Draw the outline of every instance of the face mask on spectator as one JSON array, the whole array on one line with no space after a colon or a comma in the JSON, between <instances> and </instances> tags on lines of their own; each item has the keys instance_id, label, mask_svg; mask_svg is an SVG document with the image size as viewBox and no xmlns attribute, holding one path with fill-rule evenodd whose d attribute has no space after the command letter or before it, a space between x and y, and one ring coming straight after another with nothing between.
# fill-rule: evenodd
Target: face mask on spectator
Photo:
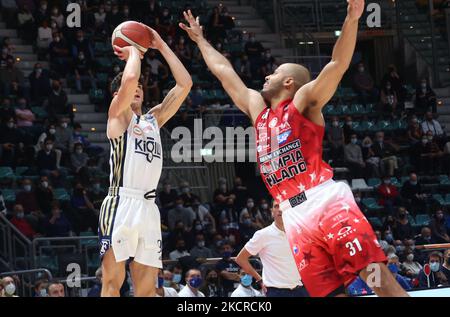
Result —
<instances>
[{"instance_id":1,"label":"face mask on spectator","mask_svg":"<svg viewBox=\"0 0 450 317\"><path fill-rule=\"evenodd\" d=\"M101 186L100 183L95 183L93 186L94 189L96 190L100 190Z\"/></svg>"},{"instance_id":2,"label":"face mask on spectator","mask_svg":"<svg viewBox=\"0 0 450 317\"><path fill-rule=\"evenodd\" d=\"M333 121L332 123L333 127L338 127L339 126L339 122L337 121Z\"/></svg>"},{"instance_id":3,"label":"face mask on spectator","mask_svg":"<svg viewBox=\"0 0 450 317\"><path fill-rule=\"evenodd\" d=\"M166 17L169 15L169 11L165 11L167 10L163 11L163 16Z\"/></svg>"},{"instance_id":4,"label":"face mask on spectator","mask_svg":"<svg viewBox=\"0 0 450 317\"><path fill-rule=\"evenodd\" d=\"M172 280L173 282L177 284L180 283L181 279L181 274L174 274Z\"/></svg>"},{"instance_id":5,"label":"face mask on spectator","mask_svg":"<svg viewBox=\"0 0 450 317\"><path fill-rule=\"evenodd\" d=\"M227 231L229 229L229 225L227 224L225 224L221 226L222 230Z\"/></svg>"},{"instance_id":6,"label":"face mask on spectator","mask_svg":"<svg viewBox=\"0 0 450 317\"><path fill-rule=\"evenodd\" d=\"M351 141L352 144L357 144L358 140L356 138L352 138Z\"/></svg>"},{"instance_id":7,"label":"face mask on spectator","mask_svg":"<svg viewBox=\"0 0 450 317\"><path fill-rule=\"evenodd\" d=\"M243 224L247 226L250 226L252 223L251 219L248 218L244 220Z\"/></svg>"},{"instance_id":8,"label":"face mask on spectator","mask_svg":"<svg viewBox=\"0 0 450 317\"><path fill-rule=\"evenodd\" d=\"M198 241L197 244L198 247L201 248L205 247L205 241Z\"/></svg>"},{"instance_id":9,"label":"face mask on spectator","mask_svg":"<svg viewBox=\"0 0 450 317\"><path fill-rule=\"evenodd\" d=\"M346 122L347 126L350 126L351 127L353 123L352 121L348 121Z\"/></svg>"},{"instance_id":10,"label":"face mask on spectator","mask_svg":"<svg viewBox=\"0 0 450 317\"><path fill-rule=\"evenodd\" d=\"M387 242L392 242L393 240L393 236L390 232L389 234L386 234L385 239Z\"/></svg>"},{"instance_id":11,"label":"face mask on spectator","mask_svg":"<svg viewBox=\"0 0 450 317\"><path fill-rule=\"evenodd\" d=\"M188 187L183 187L182 192L187 194L188 193L190 192L190 188Z\"/></svg>"},{"instance_id":12,"label":"face mask on spectator","mask_svg":"<svg viewBox=\"0 0 450 317\"><path fill-rule=\"evenodd\" d=\"M361 74L362 73L365 71L365 68L361 66L358 68L358 70Z\"/></svg>"},{"instance_id":13,"label":"face mask on spectator","mask_svg":"<svg viewBox=\"0 0 450 317\"><path fill-rule=\"evenodd\" d=\"M422 89L426 89L427 87L427 83L421 83L421 87Z\"/></svg>"},{"instance_id":14,"label":"face mask on spectator","mask_svg":"<svg viewBox=\"0 0 450 317\"><path fill-rule=\"evenodd\" d=\"M430 265L431 271L436 272L438 272L440 268L440 263L438 262L434 262L430 263Z\"/></svg>"},{"instance_id":15,"label":"face mask on spectator","mask_svg":"<svg viewBox=\"0 0 450 317\"><path fill-rule=\"evenodd\" d=\"M253 279L251 275L247 274L246 274L240 278L241 283L244 287L248 287L251 286L252 282Z\"/></svg>"},{"instance_id":16,"label":"face mask on spectator","mask_svg":"<svg viewBox=\"0 0 450 317\"><path fill-rule=\"evenodd\" d=\"M14 284L13 283L9 283L11 284L6 285L5 290L6 294L10 296L14 295L14 294L16 290L16 288Z\"/></svg>"},{"instance_id":17,"label":"face mask on spectator","mask_svg":"<svg viewBox=\"0 0 450 317\"><path fill-rule=\"evenodd\" d=\"M24 217L24 212L20 212L16 214L16 217L19 219L23 219Z\"/></svg>"},{"instance_id":18,"label":"face mask on spectator","mask_svg":"<svg viewBox=\"0 0 450 317\"><path fill-rule=\"evenodd\" d=\"M41 182L42 186L42 187L47 188L48 188L49 184L47 181L43 181Z\"/></svg>"},{"instance_id":19,"label":"face mask on spectator","mask_svg":"<svg viewBox=\"0 0 450 317\"><path fill-rule=\"evenodd\" d=\"M422 144L426 145L428 143L428 139L426 138L422 138Z\"/></svg>"},{"instance_id":20,"label":"face mask on spectator","mask_svg":"<svg viewBox=\"0 0 450 317\"><path fill-rule=\"evenodd\" d=\"M418 184L418 182L416 181L410 181L410 184L414 186Z\"/></svg>"},{"instance_id":21,"label":"face mask on spectator","mask_svg":"<svg viewBox=\"0 0 450 317\"><path fill-rule=\"evenodd\" d=\"M56 133L56 129L52 128L53 129L49 129L49 133L52 134L52 135Z\"/></svg>"},{"instance_id":22,"label":"face mask on spectator","mask_svg":"<svg viewBox=\"0 0 450 317\"><path fill-rule=\"evenodd\" d=\"M47 293L46 289L41 289L39 292L39 297L47 297Z\"/></svg>"},{"instance_id":23,"label":"face mask on spectator","mask_svg":"<svg viewBox=\"0 0 450 317\"><path fill-rule=\"evenodd\" d=\"M411 254L408 254L406 258L408 260L406 261L412 262L414 259L414 254L410 253Z\"/></svg>"},{"instance_id":24,"label":"face mask on spectator","mask_svg":"<svg viewBox=\"0 0 450 317\"><path fill-rule=\"evenodd\" d=\"M51 151L53 148L53 144L47 144L46 147L47 151Z\"/></svg>"},{"instance_id":25,"label":"face mask on spectator","mask_svg":"<svg viewBox=\"0 0 450 317\"><path fill-rule=\"evenodd\" d=\"M263 203L262 205L261 203L261 208L265 210L268 209L268 204L267 203Z\"/></svg>"},{"instance_id":26,"label":"face mask on spectator","mask_svg":"<svg viewBox=\"0 0 450 317\"><path fill-rule=\"evenodd\" d=\"M429 142L433 141L433 136L429 136L427 137L428 141L431 141Z\"/></svg>"},{"instance_id":27,"label":"face mask on spectator","mask_svg":"<svg viewBox=\"0 0 450 317\"><path fill-rule=\"evenodd\" d=\"M248 202L247 204L247 208L250 209L254 207L254 202Z\"/></svg>"},{"instance_id":28,"label":"face mask on spectator","mask_svg":"<svg viewBox=\"0 0 450 317\"><path fill-rule=\"evenodd\" d=\"M66 122L63 122L61 125L62 128L65 129L69 126L68 125Z\"/></svg>"},{"instance_id":29,"label":"face mask on spectator","mask_svg":"<svg viewBox=\"0 0 450 317\"><path fill-rule=\"evenodd\" d=\"M115 73L119 73L120 71L120 67L116 66L115 68L114 66L114 71Z\"/></svg>"},{"instance_id":30,"label":"face mask on spectator","mask_svg":"<svg viewBox=\"0 0 450 317\"><path fill-rule=\"evenodd\" d=\"M169 280L164 280L163 285L165 287L170 287L171 285L171 281Z\"/></svg>"},{"instance_id":31,"label":"face mask on spectator","mask_svg":"<svg viewBox=\"0 0 450 317\"><path fill-rule=\"evenodd\" d=\"M195 227L196 231L202 231L203 230L203 226L201 224L197 224Z\"/></svg>"},{"instance_id":32,"label":"face mask on spectator","mask_svg":"<svg viewBox=\"0 0 450 317\"><path fill-rule=\"evenodd\" d=\"M8 122L7 125L8 128L10 129L14 128L14 122Z\"/></svg>"},{"instance_id":33,"label":"face mask on spectator","mask_svg":"<svg viewBox=\"0 0 450 317\"><path fill-rule=\"evenodd\" d=\"M47 4L43 4L42 3L41 8L43 11L47 10Z\"/></svg>"},{"instance_id":34,"label":"face mask on spectator","mask_svg":"<svg viewBox=\"0 0 450 317\"><path fill-rule=\"evenodd\" d=\"M384 180L384 184L388 185L391 184L391 180L387 179L388 180Z\"/></svg>"},{"instance_id":35,"label":"face mask on spectator","mask_svg":"<svg viewBox=\"0 0 450 317\"><path fill-rule=\"evenodd\" d=\"M256 41L255 38L256 37L250 37L249 39L251 43L254 43Z\"/></svg>"},{"instance_id":36,"label":"face mask on spectator","mask_svg":"<svg viewBox=\"0 0 450 317\"><path fill-rule=\"evenodd\" d=\"M126 10L123 10L124 15L128 15L129 14L129 10L128 9L124 9Z\"/></svg>"},{"instance_id":37,"label":"face mask on spectator","mask_svg":"<svg viewBox=\"0 0 450 317\"><path fill-rule=\"evenodd\" d=\"M200 287L203 281L201 277L194 277L189 280L189 284L191 287L196 289Z\"/></svg>"},{"instance_id":38,"label":"face mask on spectator","mask_svg":"<svg viewBox=\"0 0 450 317\"><path fill-rule=\"evenodd\" d=\"M361 197L355 197L355 201L358 203L362 202L361 201Z\"/></svg>"},{"instance_id":39,"label":"face mask on spectator","mask_svg":"<svg viewBox=\"0 0 450 317\"><path fill-rule=\"evenodd\" d=\"M164 286L164 278L162 277L158 277L157 286L157 288L160 288Z\"/></svg>"},{"instance_id":40,"label":"face mask on spectator","mask_svg":"<svg viewBox=\"0 0 450 317\"><path fill-rule=\"evenodd\" d=\"M76 154L82 154L83 153L83 149L79 148L77 149L76 150Z\"/></svg>"},{"instance_id":41,"label":"face mask on spectator","mask_svg":"<svg viewBox=\"0 0 450 317\"><path fill-rule=\"evenodd\" d=\"M30 192L32 187L30 186L32 185L24 185L24 189L26 192Z\"/></svg>"}]
</instances>

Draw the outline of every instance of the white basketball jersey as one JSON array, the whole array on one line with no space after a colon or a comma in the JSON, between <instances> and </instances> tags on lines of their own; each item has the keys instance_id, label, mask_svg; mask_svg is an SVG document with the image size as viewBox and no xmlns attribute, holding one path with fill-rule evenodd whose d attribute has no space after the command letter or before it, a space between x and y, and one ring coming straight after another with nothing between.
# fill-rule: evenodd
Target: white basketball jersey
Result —
<instances>
[{"instance_id":1,"label":"white basketball jersey","mask_svg":"<svg viewBox=\"0 0 450 317\"><path fill-rule=\"evenodd\" d=\"M161 175L163 163L163 155L159 127L155 117L150 113L140 116L133 113L132 119L127 129L122 136L115 139L110 139L111 148L110 167L110 187L122 187L146 191L150 191L156 189Z\"/></svg>"}]
</instances>

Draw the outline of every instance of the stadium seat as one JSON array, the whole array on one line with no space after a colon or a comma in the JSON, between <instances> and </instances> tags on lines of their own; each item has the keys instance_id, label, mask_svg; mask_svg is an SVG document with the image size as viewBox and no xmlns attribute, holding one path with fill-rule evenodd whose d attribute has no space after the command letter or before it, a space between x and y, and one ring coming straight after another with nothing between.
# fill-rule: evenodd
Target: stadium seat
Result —
<instances>
[{"instance_id":1,"label":"stadium seat","mask_svg":"<svg viewBox=\"0 0 450 317\"><path fill-rule=\"evenodd\" d=\"M15 176L13 170L9 167L0 167L0 179L14 179Z\"/></svg>"},{"instance_id":2,"label":"stadium seat","mask_svg":"<svg viewBox=\"0 0 450 317\"><path fill-rule=\"evenodd\" d=\"M70 201L70 196L68 192L63 188L57 188L55 189L54 190L54 196L56 200L63 201Z\"/></svg>"},{"instance_id":3,"label":"stadium seat","mask_svg":"<svg viewBox=\"0 0 450 317\"><path fill-rule=\"evenodd\" d=\"M450 180L448 176L446 175L440 175L439 178L440 185L450 185Z\"/></svg>"},{"instance_id":4,"label":"stadium seat","mask_svg":"<svg viewBox=\"0 0 450 317\"><path fill-rule=\"evenodd\" d=\"M334 106L332 105L326 105L323 109L323 111L322 111L325 116L332 115L332 111L334 110Z\"/></svg>"},{"instance_id":5,"label":"stadium seat","mask_svg":"<svg viewBox=\"0 0 450 317\"><path fill-rule=\"evenodd\" d=\"M31 107L31 111L35 114L38 119L43 119L48 117L48 113L47 112L44 108L40 107Z\"/></svg>"},{"instance_id":6,"label":"stadium seat","mask_svg":"<svg viewBox=\"0 0 450 317\"><path fill-rule=\"evenodd\" d=\"M80 241L80 245L83 246L95 246L98 244L98 240L96 239L81 239ZM97 236L91 231L83 231L85 232L80 232L80 237L84 237Z\"/></svg>"},{"instance_id":7,"label":"stadium seat","mask_svg":"<svg viewBox=\"0 0 450 317\"><path fill-rule=\"evenodd\" d=\"M91 89L89 93L89 97L91 101L91 102L95 103L99 103L103 101L105 98L105 93L103 89Z\"/></svg>"},{"instance_id":8,"label":"stadium seat","mask_svg":"<svg viewBox=\"0 0 450 317\"><path fill-rule=\"evenodd\" d=\"M18 176L22 176L29 168L30 167L22 166L18 166L20 167L16 167L15 171L15 175Z\"/></svg>"},{"instance_id":9,"label":"stadium seat","mask_svg":"<svg viewBox=\"0 0 450 317\"><path fill-rule=\"evenodd\" d=\"M362 115L366 113L366 111L363 105L359 104L352 104L350 108L350 114L353 115Z\"/></svg>"},{"instance_id":10,"label":"stadium seat","mask_svg":"<svg viewBox=\"0 0 450 317\"><path fill-rule=\"evenodd\" d=\"M402 183L395 177L392 177L391 180L391 184L397 187L397 188L402 187Z\"/></svg>"},{"instance_id":11,"label":"stadium seat","mask_svg":"<svg viewBox=\"0 0 450 317\"><path fill-rule=\"evenodd\" d=\"M369 179L368 180L367 185L370 187L374 188L374 189L381 185L381 179L377 178L371 178Z\"/></svg>"},{"instance_id":12,"label":"stadium seat","mask_svg":"<svg viewBox=\"0 0 450 317\"><path fill-rule=\"evenodd\" d=\"M16 195L14 190L10 189L4 189L0 190L2 193L4 201L8 203L14 203L16 199Z\"/></svg>"},{"instance_id":13,"label":"stadium seat","mask_svg":"<svg viewBox=\"0 0 450 317\"><path fill-rule=\"evenodd\" d=\"M418 214L416 217L416 226L425 226L429 225L430 221L431 220L429 215L427 214Z\"/></svg>"},{"instance_id":14,"label":"stadium seat","mask_svg":"<svg viewBox=\"0 0 450 317\"><path fill-rule=\"evenodd\" d=\"M371 189L367 184L365 180L363 179L353 179L351 185L352 190L366 191L370 191Z\"/></svg>"},{"instance_id":15,"label":"stadium seat","mask_svg":"<svg viewBox=\"0 0 450 317\"><path fill-rule=\"evenodd\" d=\"M381 221L378 217L372 217L368 218L369 221L374 228L379 227L379 228L383 227L383 223Z\"/></svg>"},{"instance_id":16,"label":"stadium seat","mask_svg":"<svg viewBox=\"0 0 450 317\"><path fill-rule=\"evenodd\" d=\"M433 194L432 196L434 200L435 200L441 205L445 205L445 201L443 197L441 196L443 195L437 194Z\"/></svg>"},{"instance_id":17,"label":"stadium seat","mask_svg":"<svg viewBox=\"0 0 450 317\"><path fill-rule=\"evenodd\" d=\"M443 205L447 206L450 206L450 194L446 194L445 199L445 204Z\"/></svg>"},{"instance_id":18,"label":"stadium seat","mask_svg":"<svg viewBox=\"0 0 450 317\"><path fill-rule=\"evenodd\" d=\"M58 270L57 257L55 256L44 256L42 255L38 257L38 266L44 268L46 268L53 272L55 272Z\"/></svg>"},{"instance_id":19,"label":"stadium seat","mask_svg":"<svg viewBox=\"0 0 450 317\"><path fill-rule=\"evenodd\" d=\"M373 198L364 198L362 201L365 206L371 211L378 211L382 209L383 209L383 207L379 205L378 205L377 201Z\"/></svg>"}]
</instances>

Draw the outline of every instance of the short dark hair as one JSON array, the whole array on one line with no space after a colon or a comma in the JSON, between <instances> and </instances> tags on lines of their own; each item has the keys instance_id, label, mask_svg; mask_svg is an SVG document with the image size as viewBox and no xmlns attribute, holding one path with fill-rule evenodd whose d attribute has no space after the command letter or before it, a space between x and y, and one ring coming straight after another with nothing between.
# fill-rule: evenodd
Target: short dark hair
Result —
<instances>
[{"instance_id":1,"label":"short dark hair","mask_svg":"<svg viewBox=\"0 0 450 317\"><path fill-rule=\"evenodd\" d=\"M438 257L440 262L442 262L442 260L443 256L441 252L437 251L434 251L430 253L428 258L431 259L433 257Z\"/></svg>"},{"instance_id":2,"label":"short dark hair","mask_svg":"<svg viewBox=\"0 0 450 317\"><path fill-rule=\"evenodd\" d=\"M120 72L113 80L111 83L111 91L113 94L119 90L121 85L123 74L123 72ZM143 84L143 83L140 77L138 83L138 84L142 86Z\"/></svg>"}]
</instances>

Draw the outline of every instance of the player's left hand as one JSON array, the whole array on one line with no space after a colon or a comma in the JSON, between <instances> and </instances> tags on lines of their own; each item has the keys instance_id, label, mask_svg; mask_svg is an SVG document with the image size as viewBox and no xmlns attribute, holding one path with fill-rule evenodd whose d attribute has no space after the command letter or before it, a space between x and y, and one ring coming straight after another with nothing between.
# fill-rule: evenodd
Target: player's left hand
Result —
<instances>
[{"instance_id":1,"label":"player's left hand","mask_svg":"<svg viewBox=\"0 0 450 317\"><path fill-rule=\"evenodd\" d=\"M351 20L359 20L362 15L364 11L365 5L365 1L363 0L347 0L348 6L347 13L347 17Z\"/></svg>"},{"instance_id":2,"label":"player's left hand","mask_svg":"<svg viewBox=\"0 0 450 317\"><path fill-rule=\"evenodd\" d=\"M152 32L152 39L150 47L152 49L160 50L163 46L165 42L164 42L159 34L153 29L147 26L146 26L148 29L151 34Z\"/></svg>"}]
</instances>

